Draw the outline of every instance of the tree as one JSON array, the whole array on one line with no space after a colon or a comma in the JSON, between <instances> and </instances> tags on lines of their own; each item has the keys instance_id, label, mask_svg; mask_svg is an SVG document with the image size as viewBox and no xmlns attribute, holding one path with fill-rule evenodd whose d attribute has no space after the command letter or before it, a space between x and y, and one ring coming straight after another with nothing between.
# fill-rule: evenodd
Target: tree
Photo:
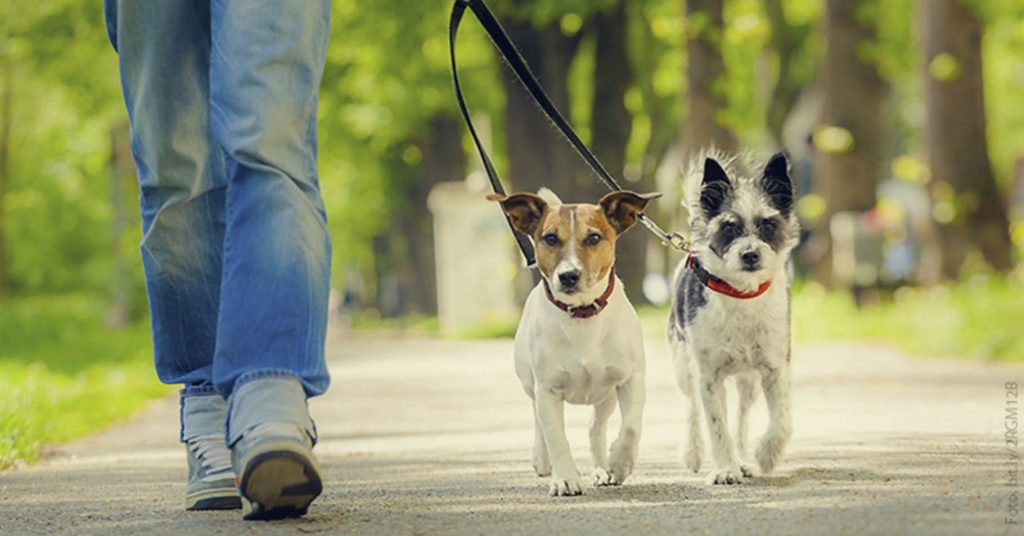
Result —
<instances>
[{"instance_id":1,"label":"tree","mask_svg":"<svg viewBox=\"0 0 1024 536\"><path fill-rule=\"evenodd\" d=\"M400 264L400 288L404 297L406 312L414 311L425 314L437 314L437 304L434 250L434 236L431 217L427 207L427 198L432 187L442 181L461 180L466 174L466 153L462 150L460 139L463 129L460 118L450 114L439 114L432 118L416 141L413 162L419 161L409 178L398 192L402 194L404 207L398 211L396 224L403 243L397 246L405 252L399 257L406 260Z\"/></svg>"},{"instance_id":2,"label":"tree","mask_svg":"<svg viewBox=\"0 0 1024 536\"><path fill-rule=\"evenodd\" d=\"M875 12L870 9L872 0L828 0L825 11L824 30L827 47L821 70L825 99L821 125L815 133L815 146L819 151L816 165L818 189L825 200L827 208L815 232L811 246L818 280L830 282L832 269L829 225L832 215L842 211L866 212L876 206L876 188L882 177L886 161L883 107L889 87L879 74L873 59L864 55L864 48L876 39Z\"/></svg>"},{"instance_id":3,"label":"tree","mask_svg":"<svg viewBox=\"0 0 1024 536\"><path fill-rule=\"evenodd\" d=\"M932 0L919 8L925 55L925 93L928 112L928 149L942 258L943 275L952 279L957 278L969 250L975 246L993 268L1005 272L1013 267L1006 209L993 175L988 153L986 118L982 77L982 22L976 13L954 0Z\"/></svg>"},{"instance_id":4,"label":"tree","mask_svg":"<svg viewBox=\"0 0 1024 536\"><path fill-rule=\"evenodd\" d=\"M721 121L720 117L728 104L724 91L725 69L722 53L724 31L723 24L723 0L686 0L686 39L687 61L686 71L687 83L686 105L687 113L683 123L684 154L689 155L707 146L713 146L726 151L736 151L737 141L734 135Z\"/></svg>"},{"instance_id":5,"label":"tree","mask_svg":"<svg viewBox=\"0 0 1024 536\"><path fill-rule=\"evenodd\" d=\"M542 185L550 188L567 201L576 200L578 184L586 174L584 165L539 109L510 70L502 66L501 76L506 102L504 117L508 178L512 190L536 192ZM515 1L515 14L502 16L502 24L554 104L564 115L568 114L570 99L568 83L568 73L582 37L581 31L563 32L559 19L555 17L540 24L534 23L530 11L523 9L531 6L531 2Z\"/></svg>"},{"instance_id":6,"label":"tree","mask_svg":"<svg viewBox=\"0 0 1024 536\"><path fill-rule=\"evenodd\" d=\"M625 2L620 1L610 8L597 12L591 26L595 41L594 97L590 114L590 131L592 135L592 150L614 177L623 179L627 157L626 152L631 133L633 119L625 103L625 96L633 81L627 42L627 15ZM617 245L616 270L633 303L645 303L646 299L642 291L643 281L647 271L647 235L643 230L637 229L623 236ZM586 177L588 187L580 190L593 192L588 198L595 201L608 190L591 175ZM621 184L625 188L630 188L630 184Z\"/></svg>"},{"instance_id":7,"label":"tree","mask_svg":"<svg viewBox=\"0 0 1024 536\"><path fill-rule=\"evenodd\" d=\"M812 32L812 25L808 23L793 24L786 16L786 2L782 0L765 0L764 6L766 15L771 27L770 47L777 60L777 76L775 85L770 94L770 102L767 109L766 126L768 131L777 145L781 146L783 127L801 92L813 76L813 68L807 68L811 58L808 45Z\"/></svg>"}]
</instances>

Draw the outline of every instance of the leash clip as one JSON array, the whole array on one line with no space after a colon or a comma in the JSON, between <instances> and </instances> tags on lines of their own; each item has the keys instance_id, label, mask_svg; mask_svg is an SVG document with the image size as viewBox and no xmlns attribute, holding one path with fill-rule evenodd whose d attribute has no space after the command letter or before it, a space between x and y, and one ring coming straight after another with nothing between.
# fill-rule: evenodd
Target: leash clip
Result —
<instances>
[{"instance_id":1,"label":"leash clip","mask_svg":"<svg viewBox=\"0 0 1024 536\"><path fill-rule=\"evenodd\" d=\"M676 231L671 233L667 233L663 242L666 245L680 251L689 251L689 244L686 238Z\"/></svg>"},{"instance_id":2,"label":"leash clip","mask_svg":"<svg viewBox=\"0 0 1024 536\"><path fill-rule=\"evenodd\" d=\"M687 252L689 251L689 242L683 235L677 232L668 233L663 230L643 213L637 213L637 217L644 226L656 236L658 237L662 244L677 250Z\"/></svg>"}]
</instances>

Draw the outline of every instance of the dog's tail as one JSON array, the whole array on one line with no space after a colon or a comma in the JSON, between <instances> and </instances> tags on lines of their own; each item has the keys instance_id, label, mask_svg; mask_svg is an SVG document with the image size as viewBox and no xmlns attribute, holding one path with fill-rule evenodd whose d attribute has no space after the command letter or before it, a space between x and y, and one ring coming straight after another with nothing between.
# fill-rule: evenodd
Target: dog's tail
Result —
<instances>
[{"instance_id":1,"label":"dog's tail","mask_svg":"<svg viewBox=\"0 0 1024 536\"><path fill-rule=\"evenodd\" d=\"M550 205L559 205L563 204L562 201L553 191L546 187L542 187L538 190L537 195Z\"/></svg>"}]
</instances>

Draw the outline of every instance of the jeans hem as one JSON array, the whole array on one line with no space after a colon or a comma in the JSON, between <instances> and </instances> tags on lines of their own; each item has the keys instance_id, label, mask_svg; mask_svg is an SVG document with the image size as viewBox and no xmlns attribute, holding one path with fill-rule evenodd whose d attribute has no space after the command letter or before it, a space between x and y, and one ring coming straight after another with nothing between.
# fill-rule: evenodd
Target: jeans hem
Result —
<instances>
[{"instance_id":1,"label":"jeans hem","mask_svg":"<svg viewBox=\"0 0 1024 536\"><path fill-rule=\"evenodd\" d=\"M186 414L186 406L192 401L192 407L196 408L195 404L200 404L209 408L210 402L201 402L197 399L216 396L221 402L224 408L224 414L218 419L221 421L220 428L226 427L226 408L227 402L215 389L212 385L201 385L199 386L189 386L184 388L179 391L179 442L185 443L187 434L191 437L196 436L194 426L195 426L193 419L208 418L195 413L194 408L190 414ZM212 402L215 406L217 402ZM208 409L203 413L208 413ZM204 428L201 424L199 428ZM188 430L192 427L192 431Z\"/></svg>"},{"instance_id":2,"label":"jeans hem","mask_svg":"<svg viewBox=\"0 0 1024 536\"><path fill-rule=\"evenodd\" d=\"M198 386L187 386L179 390L179 394L181 398L185 398L195 396L206 396L219 395L216 389L213 385L200 385Z\"/></svg>"},{"instance_id":3,"label":"jeans hem","mask_svg":"<svg viewBox=\"0 0 1024 536\"><path fill-rule=\"evenodd\" d=\"M266 368L247 372L237 377L232 388L232 393L236 392L240 387L251 381L255 380L271 378L294 378L302 384L302 378L294 372L286 369L274 368Z\"/></svg>"},{"instance_id":4,"label":"jeans hem","mask_svg":"<svg viewBox=\"0 0 1024 536\"><path fill-rule=\"evenodd\" d=\"M228 415L225 437L226 443L231 447L252 427L263 422L283 421L292 423L307 432L314 445L317 439L316 427L308 411L308 398L299 376L285 369L261 369L245 373L237 379L228 404ZM266 383L249 389L245 388L250 382L262 381Z\"/></svg>"}]
</instances>

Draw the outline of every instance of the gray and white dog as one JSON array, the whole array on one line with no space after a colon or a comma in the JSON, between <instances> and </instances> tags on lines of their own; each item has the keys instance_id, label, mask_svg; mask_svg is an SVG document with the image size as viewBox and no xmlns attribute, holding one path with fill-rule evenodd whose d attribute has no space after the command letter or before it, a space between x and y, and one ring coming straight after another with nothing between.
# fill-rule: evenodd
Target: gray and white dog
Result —
<instances>
[{"instance_id":1,"label":"gray and white dog","mask_svg":"<svg viewBox=\"0 0 1024 536\"><path fill-rule=\"evenodd\" d=\"M709 433L712 468L707 481L713 484L735 484L752 475L747 452L748 411L759 392L758 379L764 392L771 422L756 451L756 459L763 474L774 469L792 432L790 402L790 325L788 259L799 238L799 224L793 212L794 194L785 156L777 153L764 165L758 165L749 157L729 157L713 151L695 161L685 179L692 247L691 255L678 266L674 277L675 290L668 330L679 387L689 399L689 437L684 448L684 462L694 473L699 471L703 454L700 414L702 406ZM724 382L728 376L735 376L740 399L734 443L727 426Z\"/></svg>"}]
</instances>

